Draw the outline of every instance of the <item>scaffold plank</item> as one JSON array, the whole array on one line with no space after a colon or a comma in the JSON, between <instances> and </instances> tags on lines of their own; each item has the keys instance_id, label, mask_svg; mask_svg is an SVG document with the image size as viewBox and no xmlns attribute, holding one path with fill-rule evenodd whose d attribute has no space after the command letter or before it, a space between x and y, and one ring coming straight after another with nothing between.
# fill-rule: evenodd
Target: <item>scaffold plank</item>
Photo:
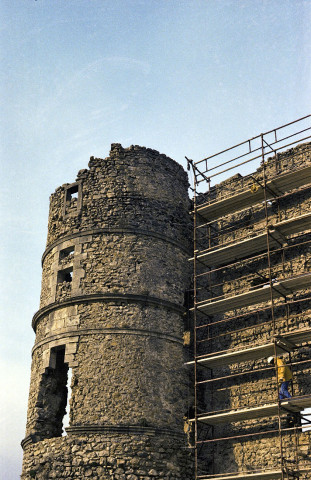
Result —
<instances>
[{"instance_id":1,"label":"scaffold plank","mask_svg":"<svg viewBox=\"0 0 311 480\"><path fill-rule=\"evenodd\" d=\"M199 475L198 480L269 480L282 479L282 472L281 468L276 470L270 470L247 472L235 473L214 475L200 476ZM311 468L302 466L298 469L294 468L291 472L296 473L296 477L291 478L298 478L297 474L301 473L302 474L306 473L311 472Z\"/></svg>"},{"instance_id":2,"label":"scaffold plank","mask_svg":"<svg viewBox=\"0 0 311 480\"><path fill-rule=\"evenodd\" d=\"M265 232L256 236L222 247L209 251L200 253L197 257L197 260L210 267L216 267L220 265L228 264L236 260L242 259L267 249L267 234ZM283 221L269 227L269 244L270 248L277 247L282 244L288 235L298 233L304 230L311 229L311 211L309 213Z\"/></svg>"},{"instance_id":3,"label":"scaffold plank","mask_svg":"<svg viewBox=\"0 0 311 480\"><path fill-rule=\"evenodd\" d=\"M291 332L281 335L276 336L277 340L278 339L287 341L295 346L302 343L309 342L311 341L311 328L307 328L309 329L303 329Z\"/></svg>"},{"instance_id":4,"label":"scaffold plank","mask_svg":"<svg viewBox=\"0 0 311 480\"><path fill-rule=\"evenodd\" d=\"M245 349L229 352L225 352L210 354L197 359L198 364L204 365L209 368L213 368L251 360L254 360L274 355L274 343L270 341L270 343ZM311 341L311 328L296 331L282 335L276 336L276 350L277 354L281 354L286 351L290 351L297 346L297 344ZM194 365L194 361L188 363Z\"/></svg>"},{"instance_id":5,"label":"scaffold plank","mask_svg":"<svg viewBox=\"0 0 311 480\"><path fill-rule=\"evenodd\" d=\"M257 252L265 250L267 247L267 237L266 233L263 233L254 237L243 240L236 243L219 248L208 252L204 252L197 255L197 260L206 265L210 267L214 267L231 263L232 261L241 259L251 255ZM274 247L277 243L273 238L272 241Z\"/></svg>"},{"instance_id":6,"label":"scaffold plank","mask_svg":"<svg viewBox=\"0 0 311 480\"><path fill-rule=\"evenodd\" d=\"M302 168L296 169L292 171L287 173L281 174L279 176L275 177L267 182L267 188L276 193L277 194L282 194L286 192L295 188L298 188L311 182L311 164L310 164Z\"/></svg>"},{"instance_id":7,"label":"scaffold plank","mask_svg":"<svg viewBox=\"0 0 311 480\"><path fill-rule=\"evenodd\" d=\"M214 368L226 365L258 359L270 356L274 354L274 343L270 343L265 345L228 353L217 355L212 356L198 359L198 363L205 366L210 368ZM284 353L284 350L277 346L277 353Z\"/></svg>"},{"instance_id":8,"label":"scaffold plank","mask_svg":"<svg viewBox=\"0 0 311 480\"><path fill-rule=\"evenodd\" d=\"M212 203L207 203L202 205L197 208L197 213L208 221L214 220L226 214L234 212L250 206L264 200L264 188L260 187L255 191L249 188L240 192L233 196L227 197ZM282 194L289 190L305 185L311 182L311 165L308 165L303 168L292 171L278 176L267 182L267 186L266 190L267 196L267 200Z\"/></svg>"},{"instance_id":9,"label":"scaffold plank","mask_svg":"<svg viewBox=\"0 0 311 480\"><path fill-rule=\"evenodd\" d=\"M198 309L208 315L211 315L231 310L248 306L270 300L270 285L267 284L262 287L250 290L243 293L213 301L212 299L201 301L196 305ZM307 273L279 281L273 282L273 296L276 298L290 294L300 289L309 287L311 284L311 273Z\"/></svg>"},{"instance_id":10,"label":"scaffold plank","mask_svg":"<svg viewBox=\"0 0 311 480\"><path fill-rule=\"evenodd\" d=\"M311 229L311 212L283 221L274 225L273 228L281 234L286 236L292 234L301 232L306 230ZM272 235L274 230L271 230Z\"/></svg>"},{"instance_id":11,"label":"scaffold plank","mask_svg":"<svg viewBox=\"0 0 311 480\"><path fill-rule=\"evenodd\" d=\"M274 470L272 471L250 472L230 474L226 475L212 476L204 476L198 478L201 480L267 480L282 479L282 470Z\"/></svg>"},{"instance_id":12,"label":"scaffold plank","mask_svg":"<svg viewBox=\"0 0 311 480\"><path fill-rule=\"evenodd\" d=\"M272 403L274 404L269 404L251 408L247 408L225 412L200 416L198 417L197 421L210 425L215 425L225 423L237 422L247 420L251 420L259 418L278 416L278 403ZM300 397L294 397L281 401L281 413L285 414L290 413L298 413L306 408L311 407L311 395Z\"/></svg>"}]
</instances>

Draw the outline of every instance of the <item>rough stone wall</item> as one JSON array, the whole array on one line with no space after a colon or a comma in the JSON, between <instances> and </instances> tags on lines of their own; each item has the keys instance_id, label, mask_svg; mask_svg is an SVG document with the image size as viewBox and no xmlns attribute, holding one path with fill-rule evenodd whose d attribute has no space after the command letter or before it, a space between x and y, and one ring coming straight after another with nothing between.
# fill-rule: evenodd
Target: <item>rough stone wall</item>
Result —
<instances>
[{"instance_id":1,"label":"rough stone wall","mask_svg":"<svg viewBox=\"0 0 311 480\"><path fill-rule=\"evenodd\" d=\"M189 262L191 234L187 176L179 164L155 151L136 146L125 149L114 143L107 159L91 158L88 170L80 171L76 182L63 185L51 196L47 245L42 260L43 271L40 309L33 318L36 340L34 345L26 433L23 443L24 450L23 479L82 478L132 480L163 479L172 480L192 478L191 456L183 429L183 418L189 407L189 381L183 344L184 318L184 294L189 285ZM61 422L67 394L66 377L68 368L72 370L70 410L70 423L66 437L60 437Z\"/></svg>"},{"instance_id":2,"label":"rough stone wall","mask_svg":"<svg viewBox=\"0 0 311 480\"><path fill-rule=\"evenodd\" d=\"M178 437L169 437L161 435L161 432L150 432L141 430L129 435L115 433L95 434L80 434L78 439L70 435L51 439L33 445L32 460L28 455L25 459L24 466L28 473L24 478L57 479L65 480L72 479L80 480L86 478L94 480L110 479L119 480L155 480L159 478L167 478L177 480L187 478L193 478L193 472L184 450L184 442Z\"/></svg>"},{"instance_id":3,"label":"rough stone wall","mask_svg":"<svg viewBox=\"0 0 311 480\"><path fill-rule=\"evenodd\" d=\"M213 377L224 377L234 374L238 375L209 383L205 390L204 411L232 410L245 407L253 407L278 401L274 368L267 369L267 358L251 361L213 369ZM232 309L212 317L211 322L221 322L209 327L207 337L206 330L202 336L209 339L199 343L199 354L224 351L228 349L237 350L271 342L273 337L270 302L262 302L248 307ZM271 434L210 443L206 451L205 473L220 473L278 467L280 463L279 435ZM230 297L263 286L269 282L269 273L267 255L262 255L254 260L250 258L233 266L224 266L207 276L205 281L200 284L203 288L199 292L199 300L210 297ZM311 225L306 222L304 231L290 236L286 242L271 250L271 269L273 282L311 271L310 243L311 239ZM260 233L265 227L266 223L263 203L226 215L213 223L213 245L217 247L232 242L237 242ZM310 326L311 306L310 302L311 290L308 286L294 292L288 292L286 298L274 298L275 334L281 334ZM268 204L269 226L311 211L311 187L303 186L284 193L277 199L272 199ZM268 179L306 165L311 162L311 151L310 144L303 144L266 161L266 173ZM301 348L293 351L291 358L293 365L294 380L293 385L295 396L311 394L311 374L310 348L304 343ZM277 417L272 417L216 426L213 430L213 436L219 438L278 429ZM252 176L244 177L236 175L211 189L210 196L202 195L200 201L205 202L209 199L218 199L235 194L240 188L251 187L253 183ZM294 438L290 432L284 435L284 451L287 458L294 459ZM299 441L301 445L307 444L310 452L310 432L299 434ZM262 176L262 166L253 175L258 178ZM203 245L203 236L209 233L202 228L201 241ZM303 360L307 361L299 366L294 363ZM285 354L284 359L289 362L289 355ZM201 377L208 378L205 372ZM284 428L284 417L281 424ZM205 318L202 322L209 323ZM254 371L262 368L261 372Z\"/></svg>"}]
</instances>

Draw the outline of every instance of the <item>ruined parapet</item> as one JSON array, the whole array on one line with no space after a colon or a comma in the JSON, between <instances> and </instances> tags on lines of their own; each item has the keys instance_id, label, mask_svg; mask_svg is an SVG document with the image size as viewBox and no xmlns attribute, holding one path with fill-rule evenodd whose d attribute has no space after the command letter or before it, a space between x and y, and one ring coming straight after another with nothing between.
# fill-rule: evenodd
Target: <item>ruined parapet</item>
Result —
<instances>
[{"instance_id":1,"label":"ruined parapet","mask_svg":"<svg viewBox=\"0 0 311 480\"><path fill-rule=\"evenodd\" d=\"M40 309L33 318L33 327L36 333L33 355L26 436L22 443L24 454L22 479L78 478L134 480L151 478L185 480L191 478L191 461L183 428L183 417L188 407L188 377L183 365L184 293L189 283L190 224L187 176L180 165L156 151L136 146L125 149L114 143L107 159L91 158L88 170L81 170L75 183L63 185L51 195L47 246L42 259L43 270ZM68 369L72 369L70 421L66 436L62 436L62 423L66 405Z\"/></svg>"}]
</instances>

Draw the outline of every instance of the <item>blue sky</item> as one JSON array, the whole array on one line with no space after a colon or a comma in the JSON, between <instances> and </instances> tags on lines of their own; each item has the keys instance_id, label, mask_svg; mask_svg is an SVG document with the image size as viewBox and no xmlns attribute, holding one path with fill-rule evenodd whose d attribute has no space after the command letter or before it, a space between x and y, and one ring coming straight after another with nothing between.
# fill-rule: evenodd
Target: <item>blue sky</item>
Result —
<instances>
[{"instance_id":1,"label":"blue sky","mask_svg":"<svg viewBox=\"0 0 311 480\"><path fill-rule=\"evenodd\" d=\"M17 479L21 468L21 450L19 443L24 436L30 368L30 352L35 338L30 326L32 315L38 309L41 277L40 258L45 246L49 195L61 184L74 181L78 170L86 167L91 155L102 157L108 156L111 143L118 142L125 146L137 144L157 149L185 165L184 156L198 160L241 141L310 113L311 93L310 54L311 2L306 0L2 0L0 9L1 17L1 139L0 213L1 219L1 331L2 345L0 355L1 374L7 387L1 391L1 470L5 472L5 480Z\"/></svg>"}]
</instances>

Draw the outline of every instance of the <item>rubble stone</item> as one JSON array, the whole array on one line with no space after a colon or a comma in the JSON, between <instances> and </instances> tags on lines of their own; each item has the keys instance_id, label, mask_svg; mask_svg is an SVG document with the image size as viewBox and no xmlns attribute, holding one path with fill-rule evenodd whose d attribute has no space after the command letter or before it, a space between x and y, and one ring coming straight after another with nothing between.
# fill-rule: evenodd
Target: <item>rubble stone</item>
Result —
<instances>
[{"instance_id":1,"label":"rubble stone","mask_svg":"<svg viewBox=\"0 0 311 480\"><path fill-rule=\"evenodd\" d=\"M61 186L51 195L47 244L42 260L42 285L40 307L33 320L36 337L33 353L26 436L23 442L24 456L22 479L91 479L139 480L150 478L171 480L192 479L192 458L183 429L183 417L189 406L189 376L183 365L187 358L183 344L185 290L189 288L190 274L188 258L191 253L191 221L189 216L188 179L182 167L169 158L153 150L135 146L124 150L120 144L113 144L108 158L103 159L91 157L88 170L79 170L77 182ZM66 436L61 436L67 393L66 379L69 367L72 371L70 410L70 422ZM174 464L173 471L167 466Z\"/></svg>"}]
</instances>

